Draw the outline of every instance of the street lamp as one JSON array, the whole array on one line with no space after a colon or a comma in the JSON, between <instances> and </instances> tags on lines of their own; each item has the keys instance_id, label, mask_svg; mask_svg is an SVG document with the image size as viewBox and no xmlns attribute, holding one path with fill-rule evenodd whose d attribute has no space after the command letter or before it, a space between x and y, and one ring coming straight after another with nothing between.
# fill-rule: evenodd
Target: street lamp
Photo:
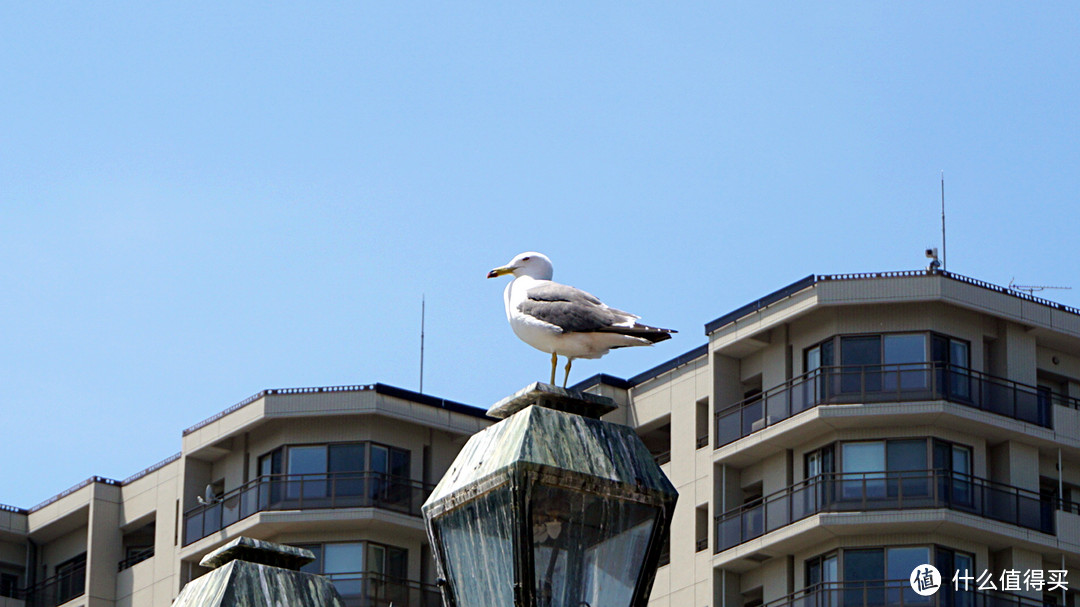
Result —
<instances>
[{"instance_id":1,"label":"street lamp","mask_svg":"<svg viewBox=\"0 0 1080 607\"><path fill-rule=\"evenodd\" d=\"M591 394L573 393L545 384L534 384L495 405L487 414L503 420L472 436L422 508L437 564L445 606L449 607L640 607L646 605L677 498L677 492L630 427L599 420L600 416L616 408L612 400Z\"/></svg>"}]
</instances>

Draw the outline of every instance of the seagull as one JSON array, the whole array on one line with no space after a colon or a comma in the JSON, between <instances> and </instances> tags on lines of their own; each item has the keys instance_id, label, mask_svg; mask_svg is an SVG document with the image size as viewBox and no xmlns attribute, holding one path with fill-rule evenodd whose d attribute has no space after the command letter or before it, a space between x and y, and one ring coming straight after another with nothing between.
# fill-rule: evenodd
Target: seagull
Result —
<instances>
[{"instance_id":1,"label":"seagull","mask_svg":"<svg viewBox=\"0 0 1080 607\"><path fill-rule=\"evenodd\" d=\"M525 252L514 257L507 265L493 269L486 275L489 279L509 274L515 276L504 291L505 310L511 328L522 341L544 352L551 353L551 384L555 383L557 358L560 354L567 359L563 385L565 389L573 360L579 358L595 359L601 357L614 348L651 345L670 338L675 331L638 324L638 316L609 307L592 295L579 289L552 281L553 267L548 257L538 252Z\"/></svg>"}]
</instances>

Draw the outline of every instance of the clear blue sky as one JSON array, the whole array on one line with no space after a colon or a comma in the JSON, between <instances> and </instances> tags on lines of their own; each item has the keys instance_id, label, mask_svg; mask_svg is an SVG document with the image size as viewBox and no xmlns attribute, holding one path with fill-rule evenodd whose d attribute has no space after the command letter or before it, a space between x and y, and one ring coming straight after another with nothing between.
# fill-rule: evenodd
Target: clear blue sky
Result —
<instances>
[{"instance_id":1,"label":"clear blue sky","mask_svg":"<svg viewBox=\"0 0 1080 607\"><path fill-rule=\"evenodd\" d=\"M861 2L845 3L239 3L5 3L0 10L0 484L0 502L27 508L93 474L121 479L179 450L181 430L264 388L372 383L418 388L420 297L427 295L426 393L482 406L547 375L548 357L516 340L505 322L501 299L506 280L484 280L485 272L527 249L548 253L557 278L680 333L672 341L576 363L571 382L601 372L627 377L704 343L703 323L807 274L923 268L923 247L940 242L939 173L946 171L949 270L997 283L1068 285L1076 289L1043 294L1080 307L1077 234L1080 185L1080 10L1074 2L1017 3Z\"/></svg>"}]
</instances>

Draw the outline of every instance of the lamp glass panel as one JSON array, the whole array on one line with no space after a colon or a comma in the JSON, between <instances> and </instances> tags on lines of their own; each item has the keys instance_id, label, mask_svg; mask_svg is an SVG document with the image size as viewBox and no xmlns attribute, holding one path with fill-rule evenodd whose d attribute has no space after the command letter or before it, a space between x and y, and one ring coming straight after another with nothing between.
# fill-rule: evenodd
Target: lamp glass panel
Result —
<instances>
[{"instance_id":1,"label":"lamp glass panel","mask_svg":"<svg viewBox=\"0 0 1080 607\"><path fill-rule=\"evenodd\" d=\"M587 606L592 607L629 607L642 568L659 509L642 503L539 484L534 487L531 517L533 544L535 590L538 607Z\"/></svg>"},{"instance_id":2,"label":"lamp glass panel","mask_svg":"<svg viewBox=\"0 0 1080 607\"><path fill-rule=\"evenodd\" d=\"M503 484L480 497L442 515L432 521L442 550L446 577L458 607L480 607L514 604L514 552L513 499L509 484Z\"/></svg>"}]
</instances>

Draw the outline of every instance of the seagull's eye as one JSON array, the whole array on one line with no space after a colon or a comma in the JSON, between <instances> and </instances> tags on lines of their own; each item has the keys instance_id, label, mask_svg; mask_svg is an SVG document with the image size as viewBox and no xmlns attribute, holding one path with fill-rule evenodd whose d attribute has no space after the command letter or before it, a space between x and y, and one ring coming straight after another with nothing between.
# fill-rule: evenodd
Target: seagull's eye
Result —
<instances>
[{"instance_id":1,"label":"seagull's eye","mask_svg":"<svg viewBox=\"0 0 1080 607\"><path fill-rule=\"evenodd\" d=\"M532 258L527 256L522 259L522 261L528 261Z\"/></svg>"}]
</instances>

